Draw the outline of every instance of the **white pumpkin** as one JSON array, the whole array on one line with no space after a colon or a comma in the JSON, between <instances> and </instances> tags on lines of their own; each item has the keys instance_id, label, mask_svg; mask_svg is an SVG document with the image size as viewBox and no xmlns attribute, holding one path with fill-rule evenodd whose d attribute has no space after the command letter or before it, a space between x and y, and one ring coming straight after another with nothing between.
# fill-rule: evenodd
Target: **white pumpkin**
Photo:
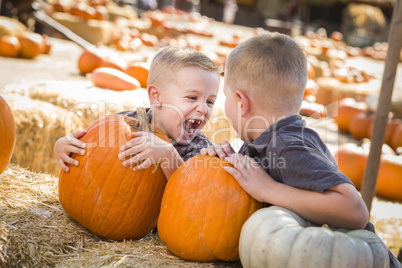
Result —
<instances>
[{"instance_id":1,"label":"white pumpkin","mask_svg":"<svg viewBox=\"0 0 402 268\"><path fill-rule=\"evenodd\" d=\"M321 227L307 221L292 211L276 206L272 206L257 211L246 221L242 228L239 246L240 259L243 267L288 268L343 268L348 267L355 268L378 268L389 267L389 260L388 249L378 236L374 233L364 230L332 229L325 226Z\"/></svg>"}]
</instances>

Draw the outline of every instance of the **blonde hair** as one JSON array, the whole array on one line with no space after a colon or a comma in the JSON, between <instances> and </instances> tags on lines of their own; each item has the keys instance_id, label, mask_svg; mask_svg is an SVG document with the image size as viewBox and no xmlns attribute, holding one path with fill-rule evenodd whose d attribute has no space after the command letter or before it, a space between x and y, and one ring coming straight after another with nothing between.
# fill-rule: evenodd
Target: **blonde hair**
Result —
<instances>
[{"instance_id":1,"label":"blonde hair","mask_svg":"<svg viewBox=\"0 0 402 268\"><path fill-rule=\"evenodd\" d=\"M204 54L193 49L185 47L177 46L169 46L160 50L154 57L151 63L149 75L147 81L148 85L154 84L157 85L162 85L173 81L171 80L175 78L173 72L179 69L189 67L199 67L203 69L208 71L215 72L219 77L219 71L218 66L214 64L212 60Z\"/></svg>"},{"instance_id":2,"label":"blonde hair","mask_svg":"<svg viewBox=\"0 0 402 268\"><path fill-rule=\"evenodd\" d=\"M266 33L254 36L240 43L229 55L225 64L225 82L228 83L233 90L241 90L247 92L260 107L266 107L268 104L271 109L283 111L283 109L293 112L299 112L307 80L307 61L304 52L292 38L286 35L278 33Z\"/></svg>"}]
</instances>

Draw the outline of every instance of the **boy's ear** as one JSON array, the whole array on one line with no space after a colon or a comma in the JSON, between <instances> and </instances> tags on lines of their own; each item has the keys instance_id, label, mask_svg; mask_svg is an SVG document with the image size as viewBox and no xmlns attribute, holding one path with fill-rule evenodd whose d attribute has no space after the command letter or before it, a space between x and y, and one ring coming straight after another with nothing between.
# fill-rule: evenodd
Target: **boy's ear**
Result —
<instances>
[{"instance_id":1,"label":"boy's ear","mask_svg":"<svg viewBox=\"0 0 402 268\"><path fill-rule=\"evenodd\" d=\"M160 107L161 105L160 94L158 89L155 85L152 85L148 86L147 90L151 106L156 107Z\"/></svg>"},{"instance_id":2,"label":"boy's ear","mask_svg":"<svg viewBox=\"0 0 402 268\"><path fill-rule=\"evenodd\" d=\"M241 115L242 117L246 116L249 111L250 107L250 101L249 97L243 92L238 90L234 93L236 93L236 95L239 99L241 107Z\"/></svg>"}]
</instances>

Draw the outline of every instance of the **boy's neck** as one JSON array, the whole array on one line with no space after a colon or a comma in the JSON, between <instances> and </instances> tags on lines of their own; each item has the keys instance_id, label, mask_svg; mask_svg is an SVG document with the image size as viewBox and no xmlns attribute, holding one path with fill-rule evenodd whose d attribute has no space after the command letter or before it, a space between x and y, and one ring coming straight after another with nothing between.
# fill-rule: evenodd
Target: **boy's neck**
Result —
<instances>
[{"instance_id":1,"label":"boy's neck","mask_svg":"<svg viewBox=\"0 0 402 268\"><path fill-rule=\"evenodd\" d=\"M261 135L268 128L281 120L291 116L295 115L295 113L285 112L281 112L276 114L269 112L267 112L263 114L255 114L249 117L247 121L248 122L249 122L246 127L245 124L243 129L248 129L248 130L246 134L250 141L253 141Z\"/></svg>"}]
</instances>

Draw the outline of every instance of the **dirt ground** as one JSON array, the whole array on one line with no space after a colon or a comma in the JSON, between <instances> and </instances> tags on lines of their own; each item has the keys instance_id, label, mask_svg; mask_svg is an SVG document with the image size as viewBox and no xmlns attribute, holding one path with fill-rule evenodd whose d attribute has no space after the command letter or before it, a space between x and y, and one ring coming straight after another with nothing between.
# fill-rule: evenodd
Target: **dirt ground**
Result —
<instances>
[{"instance_id":1,"label":"dirt ground","mask_svg":"<svg viewBox=\"0 0 402 268\"><path fill-rule=\"evenodd\" d=\"M84 76L79 75L77 67L77 61L79 56L82 51L81 47L69 41L51 38L52 44L52 50L50 55L41 55L32 60L27 60L15 58L8 58L0 57L0 90L9 84L15 84L41 80L76 81L87 81ZM402 203L382 199L375 197L371 213L371 220L374 224L378 234L393 253L397 256L402 246ZM324 122L310 121L310 126L318 131L327 143L330 148L335 148L339 144L347 141L358 142L349 136L338 134L333 123L327 120ZM357 59L349 62L352 65L364 65L364 68L371 68L381 75L383 64L375 61L371 61L363 63ZM397 76L394 96L402 96L402 67L397 70Z\"/></svg>"}]
</instances>

